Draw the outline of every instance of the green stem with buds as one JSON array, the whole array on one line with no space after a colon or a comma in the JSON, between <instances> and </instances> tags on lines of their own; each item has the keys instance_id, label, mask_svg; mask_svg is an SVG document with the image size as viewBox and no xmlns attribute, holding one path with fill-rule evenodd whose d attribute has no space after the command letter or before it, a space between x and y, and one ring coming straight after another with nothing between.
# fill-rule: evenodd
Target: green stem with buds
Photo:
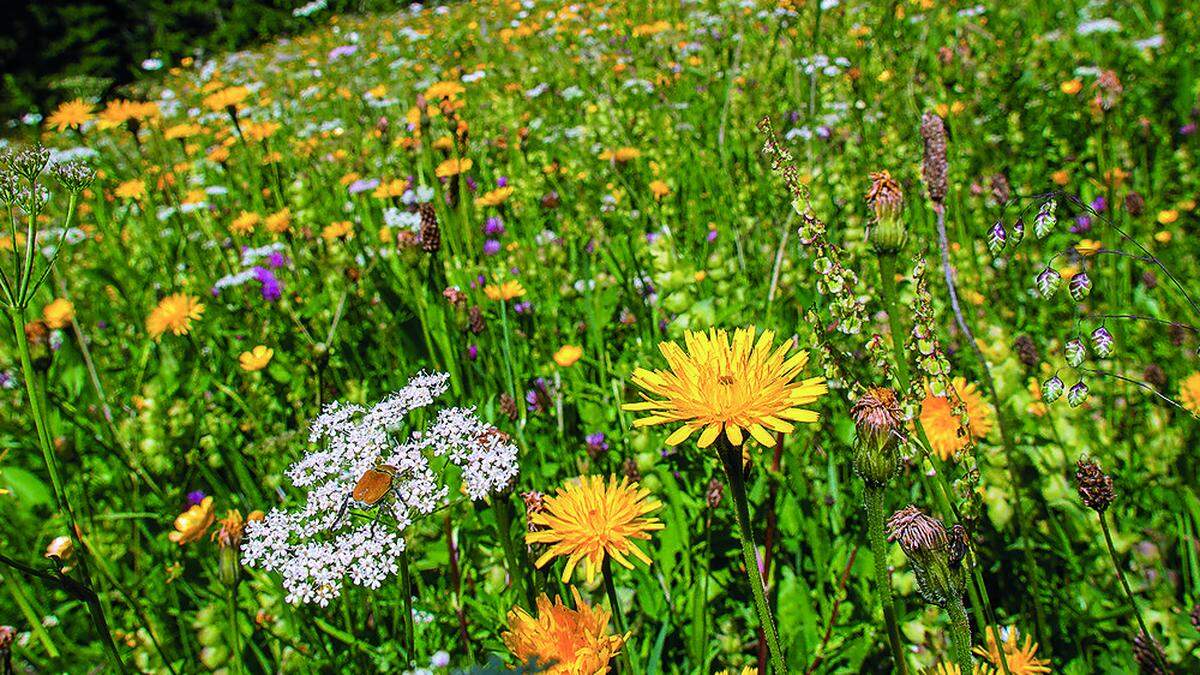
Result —
<instances>
[{"instance_id":1,"label":"green stem with buds","mask_svg":"<svg viewBox=\"0 0 1200 675\"><path fill-rule=\"evenodd\" d=\"M884 487L867 484L866 489L866 505L868 524L868 536L874 559L876 587L883 609L888 635L896 672L904 675L907 671L907 666L904 656L887 563L887 543L884 532Z\"/></svg>"},{"instance_id":2,"label":"green stem with buds","mask_svg":"<svg viewBox=\"0 0 1200 675\"><path fill-rule=\"evenodd\" d=\"M767 639L772 666L777 674L788 673L784 655L781 649L773 617L765 595L765 585L758 562L750 520L746 490L742 473L742 449L733 446L722 433L718 438L718 452L728 480L738 526L744 562L754 597L760 625Z\"/></svg>"}]
</instances>

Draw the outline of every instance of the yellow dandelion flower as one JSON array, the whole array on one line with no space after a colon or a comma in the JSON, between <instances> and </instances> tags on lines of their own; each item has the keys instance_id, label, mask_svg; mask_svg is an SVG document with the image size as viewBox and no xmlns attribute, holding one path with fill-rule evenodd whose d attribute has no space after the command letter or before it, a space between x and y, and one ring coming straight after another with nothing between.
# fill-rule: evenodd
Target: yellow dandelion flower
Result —
<instances>
[{"instance_id":1,"label":"yellow dandelion flower","mask_svg":"<svg viewBox=\"0 0 1200 675\"><path fill-rule=\"evenodd\" d=\"M240 366L243 371L250 372L258 371L264 368L269 364L273 357L273 349L269 348L264 345L259 345L250 350L242 353L239 357Z\"/></svg>"},{"instance_id":2,"label":"yellow dandelion flower","mask_svg":"<svg viewBox=\"0 0 1200 675\"><path fill-rule=\"evenodd\" d=\"M792 422L809 423L818 421L818 412L799 407L814 402L828 390L823 377L796 380L808 362L808 352L802 351L788 357L791 341L774 346L774 331L765 331L755 340L756 329L752 326L735 330L731 339L727 331L712 329L708 333L689 331L685 334L685 349L673 342L663 342L658 346L669 366L668 370L635 369L631 378L634 384L663 399L653 399L643 393L643 401L624 405L622 409L650 413L633 425L683 424L665 440L668 445L677 445L702 428L698 444L702 448L710 446L722 433L732 446L741 446L746 432L762 445L774 445L771 432L791 433L794 429Z\"/></svg>"},{"instance_id":3,"label":"yellow dandelion flower","mask_svg":"<svg viewBox=\"0 0 1200 675\"><path fill-rule=\"evenodd\" d=\"M670 188L667 183L661 180L654 180L649 185L651 191L656 200L660 200L671 192Z\"/></svg>"},{"instance_id":4,"label":"yellow dandelion flower","mask_svg":"<svg viewBox=\"0 0 1200 675\"><path fill-rule=\"evenodd\" d=\"M435 170L435 175L440 178L444 178L458 175L471 169L473 165L473 161L468 158L463 159L455 158L452 158L442 161Z\"/></svg>"},{"instance_id":5,"label":"yellow dandelion flower","mask_svg":"<svg viewBox=\"0 0 1200 675\"><path fill-rule=\"evenodd\" d=\"M241 211L238 217L233 220L229 227L230 231L239 235L248 235L252 233L259 222L261 222L261 217L258 213L246 211Z\"/></svg>"},{"instance_id":6,"label":"yellow dandelion flower","mask_svg":"<svg viewBox=\"0 0 1200 675\"><path fill-rule=\"evenodd\" d=\"M535 563L539 569L556 557L565 555L567 559L561 579L566 584L580 560L588 561L585 567L588 584L592 581L606 559L610 558L629 569L633 568L629 554L648 565L652 560L632 541L636 539L650 540L649 532L662 529L664 525L656 518L643 516L661 507L661 503L649 496L649 492L623 477L619 483L612 476L607 484L601 476L584 476L559 488L554 496L546 496L543 510L530 515L530 524L540 526L539 530L526 533L526 542L549 544L549 548Z\"/></svg>"},{"instance_id":7,"label":"yellow dandelion flower","mask_svg":"<svg viewBox=\"0 0 1200 675\"><path fill-rule=\"evenodd\" d=\"M946 396L934 396L927 387L927 395L921 405L920 420L934 452L944 461L953 457L968 444L968 438L959 435L959 420L954 414L951 401ZM952 381L953 388L966 407L969 417L969 430L972 437L983 438L992 430L993 422L991 406L985 403L974 382L969 384L961 377L955 377Z\"/></svg>"},{"instance_id":8,"label":"yellow dandelion flower","mask_svg":"<svg viewBox=\"0 0 1200 675\"><path fill-rule=\"evenodd\" d=\"M267 216L264 222L265 228L270 232L276 234L280 234L288 232L291 226L291 213L288 207Z\"/></svg>"},{"instance_id":9,"label":"yellow dandelion flower","mask_svg":"<svg viewBox=\"0 0 1200 675\"><path fill-rule=\"evenodd\" d=\"M75 316L73 304L68 300L64 298L57 298L46 305L43 309L43 319L47 326L52 329L58 329L69 325Z\"/></svg>"},{"instance_id":10,"label":"yellow dandelion flower","mask_svg":"<svg viewBox=\"0 0 1200 675\"><path fill-rule=\"evenodd\" d=\"M503 203L512 195L514 188L507 186L492 190L475 199L476 204L482 207L497 206Z\"/></svg>"},{"instance_id":11,"label":"yellow dandelion flower","mask_svg":"<svg viewBox=\"0 0 1200 675\"><path fill-rule=\"evenodd\" d=\"M617 655L629 636L613 635L608 632L609 613L601 607L592 607L582 600L576 589L572 588L576 609L569 608L557 597L553 604L545 594L537 599L537 617L533 616L518 606L508 613L507 621L509 630L500 636L515 658L523 664L533 661L548 668L543 671L549 675L595 675L608 672L609 662Z\"/></svg>"},{"instance_id":12,"label":"yellow dandelion flower","mask_svg":"<svg viewBox=\"0 0 1200 675\"><path fill-rule=\"evenodd\" d=\"M207 96L203 100L203 105L210 110L216 112L222 111L232 107L236 108L240 104L250 95L249 89L243 86L234 86L221 89Z\"/></svg>"},{"instance_id":13,"label":"yellow dandelion flower","mask_svg":"<svg viewBox=\"0 0 1200 675\"><path fill-rule=\"evenodd\" d=\"M1079 93L1083 87L1082 81L1078 79L1073 79L1060 83L1060 91L1067 95L1074 95Z\"/></svg>"},{"instance_id":14,"label":"yellow dandelion flower","mask_svg":"<svg viewBox=\"0 0 1200 675\"><path fill-rule=\"evenodd\" d=\"M1161 210L1157 215L1157 222L1163 225L1168 225L1177 221L1180 213L1174 209Z\"/></svg>"},{"instance_id":15,"label":"yellow dandelion flower","mask_svg":"<svg viewBox=\"0 0 1200 675\"><path fill-rule=\"evenodd\" d=\"M324 227L322 231L322 238L328 242L332 242L340 238L347 239L352 239L354 235L354 231L353 224L349 221L336 221Z\"/></svg>"},{"instance_id":16,"label":"yellow dandelion flower","mask_svg":"<svg viewBox=\"0 0 1200 675\"><path fill-rule=\"evenodd\" d=\"M145 182L140 179L133 179L122 183L115 189L115 196L122 199L131 199L140 200L145 194Z\"/></svg>"},{"instance_id":17,"label":"yellow dandelion flower","mask_svg":"<svg viewBox=\"0 0 1200 675\"><path fill-rule=\"evenodd\" d=\"M1102 242L1089 239L1084 239L1074 246L1075 249L1081 256L1088 257L1096 255L1103 247Z\"/></svg>"},{"instance_id":18,"label":"yellow dandelion flower","mask_svg":"<svg viewBox=\"0 0 1200 675\"><path fill-rule=\"evenodd\" d=\"M1200 415L1200 372L1194 372L1185 378L1180 385L1180 402L1183 407L1196 415Z\"/></svg>"},{"instance_id":19,"label":"yellow dandelion flower","mask_svg":"<svg viewBox=\"0 0 1200 675\"><path fill-rule=\"evenodd\" d=\"M453 81L443 81L435 83L428 87L424 93L425 98L433 101L437 101L443 99L452 99L465 92L465 87L460 83Z\"/></svg>"},{"instance_id":20,"label":"yellow dandelion flower","mask_svg":"<svg viewBox=\"0 0 1200 675\"><path fill-rule=\"evenodd\" d=\"M56 127L59 133L69 128L79 128L85 123L93 118L93 105L81 99L77 98L73 100L61 103L47 119L48 126Z\"/></svg>"},{"instance_id":21,"label":"yellow dandelion flower","mask_svg":"<svg viewBox=\"0 0 1200 675\"><path fill-rule=\"evenodd\" d=\"M519 281L515 280L508 280L497 285L489 284L484 287L484 291L487 297L493 301L508 301L525 295L526 291Z\"/></svg>"},{"instance_id":22,"label":"yellow dandelion flower","mask_svg":"<svg viewBox=\"0 0 1200 675\"><path fill-rule=\"evenodd\" d=\"M199 320L205 309L205 305L199 302L199 298L182 293L176 293L163 298L151 312L146 321L147 332L156 340L168 331L178 336L187 334L190 330L192 320Z\"/></svg>"},{"instance_id":23,"label":"yellow dandelion flower","mask_svg":"<svg viewBox=\"0 0 1200 675\"><path fill-rule=\"evenodd\" d=\"M563 367L569 367L575 363L581 358L583 351L580 346L572 345L564 345L553 354L553 359L558 366Z\"/></svg>"},{"instance_id":24,"label":"yellow dandelion flower","mask_svg":"<svg viewBox=\"0 0 1200 675\"><path fill-rule=\"evenodd\" d=\"M1024 642L1015 627L998 629L1003 643L997 646L995 635L997 631L990 628L984 631L987 645L986 649L978 646L973 649L974 653L987 661L998 672L1003 672L1001 649L1003 653L1003 659L1010 675L1034 675L1051 672L1048 661L1040 659L1035 656L1038 646L1031 637L1025 635Z\"/></svg>"},{"instance_id":25,"label":"yellow dandelion flower","mask_svg":"<svg viewBox=\"0 0 1200 675\"><path fill-rule=\"evenodd\" d=\"M199 540L213 523L215 519L212 503L214 499L208 495L198 504L193 505L186 511L182 513L175 519L174 524L175 531L169 533L168 538L181 546Z\"/></svg>"}]
</instances>

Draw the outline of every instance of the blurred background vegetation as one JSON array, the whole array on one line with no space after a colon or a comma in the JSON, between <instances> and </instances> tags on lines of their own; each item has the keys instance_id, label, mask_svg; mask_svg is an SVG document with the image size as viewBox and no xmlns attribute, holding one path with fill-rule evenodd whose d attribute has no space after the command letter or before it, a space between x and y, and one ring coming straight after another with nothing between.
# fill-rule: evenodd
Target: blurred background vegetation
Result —
<instances>
[{"instance_id":1,"label":"blurred background vegetation","mask_svg":"<svg viewBox=\"0 0 1200 675\"><path fill-rule=\"evenodd\" d=\"M307 4L302 0L104 0L90 1L37 0L17 3L7 11L6 26L0 34L0 117L13 120L33 111L45 115L63 100L76 97L91 98L108 96L121 86L130 83L148 60L157 60L168 66L180 58L240 49L266 38L301 31L333 13L379 10L400 4L383 0L330 0L310 4L320 8L306 15L294 13Z\"/></svg>"}]
</instances>

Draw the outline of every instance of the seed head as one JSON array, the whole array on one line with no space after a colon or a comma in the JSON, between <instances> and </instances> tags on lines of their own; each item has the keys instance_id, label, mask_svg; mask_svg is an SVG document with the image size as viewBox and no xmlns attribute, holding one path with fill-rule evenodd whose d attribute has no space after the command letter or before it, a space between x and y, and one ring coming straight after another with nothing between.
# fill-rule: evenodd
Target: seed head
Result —
<instances>
[{"instance_id":1,"label":"seed head","mask_svg":"<svg viewBox=\"0 0 1200 675\"><path fill-rule=\"evenodd\" d=\"M931 201L939 205L943 203L948 190L947 181L948 170L946 148L946 133L943 121L937 114L927 113L923 116L920 132L924 140L923 176Z\"/></svg>"}]
</instances>

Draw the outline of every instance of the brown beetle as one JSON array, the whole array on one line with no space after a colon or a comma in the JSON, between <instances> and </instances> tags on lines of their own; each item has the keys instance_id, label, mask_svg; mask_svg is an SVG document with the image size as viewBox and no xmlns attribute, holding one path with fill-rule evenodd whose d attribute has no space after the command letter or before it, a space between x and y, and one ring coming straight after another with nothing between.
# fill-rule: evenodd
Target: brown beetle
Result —
<instances>
[{"instance_id":1,"label":"brown beetle","mask_svg":"<svg viewBox=\"0 0 1200 675\"><path fill-rule=\"evenodd\" d=\"M397 467L385 464L379 464L367 470L356 483L351 495L353 500L369 505L374 505L386 496L391 490L398 471Z\"/></svg>"}]
</instances>

